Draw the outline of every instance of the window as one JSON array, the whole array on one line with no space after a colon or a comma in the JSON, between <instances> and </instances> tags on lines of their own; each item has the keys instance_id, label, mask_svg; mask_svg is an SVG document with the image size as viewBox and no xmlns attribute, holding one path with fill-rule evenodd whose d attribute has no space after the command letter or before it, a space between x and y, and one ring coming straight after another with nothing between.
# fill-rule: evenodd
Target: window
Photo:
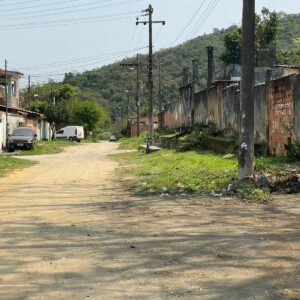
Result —
<instances>
[{"instance_id":1,"label":"window","mask_svg":"<svg viewBox=\"0 0 300 300\"><path fill-rule=\"evenodd\" d=\"M64 132L64 130L61 130L56 133L58 134L63 134Z\"/></svg>"}]
</instances>

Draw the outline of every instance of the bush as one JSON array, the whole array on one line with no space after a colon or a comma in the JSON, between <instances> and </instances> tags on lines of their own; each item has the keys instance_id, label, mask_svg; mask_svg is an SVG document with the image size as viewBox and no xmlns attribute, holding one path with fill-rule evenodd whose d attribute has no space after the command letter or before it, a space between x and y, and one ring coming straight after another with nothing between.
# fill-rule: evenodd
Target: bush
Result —
<instances>
[{"instance_id":1,"label":"bush","mask_svg":"<svg viewBox=\"0 0 300 300\"><path fill-rule=\"evenodd\" d=\"M287 156L287 160L290 162L293 162L300 161L300 143L298 141L292 142L292 141L290 138L287 145L286 143L285 147Z\"/></svg>"}]
</instances>

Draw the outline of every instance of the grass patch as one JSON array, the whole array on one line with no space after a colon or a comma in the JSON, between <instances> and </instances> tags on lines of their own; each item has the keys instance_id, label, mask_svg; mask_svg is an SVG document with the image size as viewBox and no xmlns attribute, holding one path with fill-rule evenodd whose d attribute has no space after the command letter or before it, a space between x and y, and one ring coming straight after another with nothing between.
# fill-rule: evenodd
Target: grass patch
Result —
<instances>
[{"instance_id":1,"label":"grass patch","mask_svg":"<svg viewBox=\"0 0 300 300\"><path fill-rule=\"evenodd\" d=\"M210 153L199 153L195 151L191 151L183 153L177 152L174 150L165 150L149 155L139 152L120 154L115 157L124 164L135 165L132 167L126 168L122 175L132 175L136 178L128 183L139 192L156 193L166 192L173 193L180 193L184 192L195 193L208 193L220 191L228 185L237 175L237 164L236 160L223 159L221 156Z\"/></svg>"},{"instance_id":2,"label":"grass patch","mask_svg":"<svg viewBox=\"0 0 300 300\"><path fill-rule=\"evenodd\" d=\"M29 167L37 163L32 161L20 159L7 156L0 155L0 174L1 176L9 171L20 169L22 169L26 167Z\"/></svg>"},{"instance_id":3,"label":"grass patch","mask_svg":"<svg viewBox=\"0 0 300 300\"><path fill-rule=\"evenodd\" d=\"M37 155L50 154L55 154L59 153L63 151L65 147L73 146L78 145L78 143L67 141L61 141L55 140L53 141L38 141L34 149L28 150L18 150L16 151L16 155L25 156Z\"/></svg>"},{"instance_id":4,"label":"grass patch","mask_svg":"<svg viewBox=\"0 0 300 300\"><path fill-rule=\"evenodd\" d=\"M255 170L258 172L263 171L267 171L286 170L295 168L300 167L300 162L294 163L288 163L285 157L275 156L272 156L268 157L261 157L256 159L255 164Z\"/></svg>"},{"instance_id":5,"label":"grass patch","mask_svg":"<svg viewBox=\"0 0 300 300\"><path fill-rule=\"evenodd\" d=\"M241 199L249 200L264 201L268 200L270 196L270 190L265 186L257 185L253 182L247 183L237 183L237 158L226 159L222 155L210 152L201 152L196 150L192 150L185 152L179 152L175 150L163 150L146 156L145 152L138 152L119 154L115 156L125 167L122 173L130 187L137 192L148 193L182 193L205 194L229 194L225 191L231 183L233 188L231 191ZM255 160L255 170L256 174L279 174L285 171L288 172L296 169L300 167L300 163L288 163L285 157L260 157ZM135 138L121 139L121 149L136 149L142 141ZM181 139L189 139L191 135L187 135Z\"/></svg>"},{"instance_id":6,"label":"grass patch","mask_svg":"<svg viewBox=\"0 0 300 300\"><path fill-rule=\"evenodd\" d=\"M145 137L146 136L142 135L140 137L122 138L118 141L120 142L119 149L126 150L137 150L140 145L145 144Z\"/></svg>"}]
</instances>

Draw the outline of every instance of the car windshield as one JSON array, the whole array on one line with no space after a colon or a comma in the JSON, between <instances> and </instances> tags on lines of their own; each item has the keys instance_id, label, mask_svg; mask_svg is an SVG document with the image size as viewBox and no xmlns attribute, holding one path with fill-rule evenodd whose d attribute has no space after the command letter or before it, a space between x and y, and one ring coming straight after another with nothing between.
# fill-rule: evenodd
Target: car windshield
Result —
<instances>
[{"instance_id":1,"label":"car windshield","mask_svg":"<svg viewBox=\"0 0 300 300\"><path fill-rule=\"evenodd\" d=\"M13 131L12 136L30 136L32 135L32 131L29 129L17 129Z\"/></svg>"}]
</instances>

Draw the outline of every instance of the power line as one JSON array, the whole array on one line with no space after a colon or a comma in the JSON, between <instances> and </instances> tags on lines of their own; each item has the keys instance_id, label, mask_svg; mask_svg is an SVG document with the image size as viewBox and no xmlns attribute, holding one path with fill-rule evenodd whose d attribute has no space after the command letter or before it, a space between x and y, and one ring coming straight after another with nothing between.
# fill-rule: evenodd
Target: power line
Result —
<instances>
[{"instance_id":1,"label":"power line","mask_svg":"<svg viewBox=\"0 0 300 300\"><path fill-rule=\"evenodd\" d=\"M63 75L67 72L72 72L68 70L71 68L65 69L66 68L62 69L55 70L55 72L42 74L34 74L30 76L35 77L48 77L54 75L58 75L56 76ZM107 57L104 59L97 61L98 63L102 63L110 60L122 57L125 54L121 53L123 54L113 55L111 57ZM87 66L95 65L95 62L92 63L81 65L76 66L77 70L79 68L89 67ZM141 49L138 49L135 50L130 52L135 52L137 50L140 50ZM143 47L142 49L144 49L147 47Z\"/></svg>"},{"instance_id":2,"label":"power line","mask_svg":"<svg viewBox=\"0 0 300 300\"><path fill-rule=\"evenodd\" d=\"M214 9L218 3L220 1L218 0L211 0L210 2L200 16L191 31L187 34L186 39L187 40L191 38L194 34L198 33L201 28L211 14ZM163 60L162 65L167 63L171 60L166 60L172 55L170 54L169 54L164 57L161 57L160 60ZM206 0L204 0L204 1L200 7L199 6L198 13L200 10L203 6ZM192 20L195 18L193 15Z\"/></svg>"},{"instance_id":3,"label":"power line","mask_svg":"<svg viewBox=\"0 0 300 300\"><path fill-rule=\"evenodd\" d=\"M126 4L125 5L142 1L144 0L135 0L127 1L129 0L125 1L119 2L103 5L90 7L86 8L82 8L73 10L65 10L67 8L78 7L78 5L74 6L65 7L46 10L42 11L38 11L25 13L12 14L6 15L1 16L1 20L16 20L16 16L21 16L19 17L23 19L26 18L38 18L47 16L51 16L55 15L55 16L63 14L63 15L71 13L78 12L93 10L100 8L112 7ZM56 12L44 14L40 14L43 12L50 12L52 11L56 11ZM115 0L104 0L104 2L110 2Z\"/></svg>"},{"instance_id":4,"label":"power line","mask_svg":"<svg viewBox=\"0 0 300 300\"><path fill-rule=\"evenodd\" d=\"M115 19L121 19L120 17L130 17L130 18L134 15L136 15L136 11L132 11L128 12L113 14L94 16L87 17L83 18L74 18L61 20L57 20L45 22L38 22L19 24L11 25L10 27L4 26L6 27L0 27L0 30L10 30L15 29L32 28L49 26L53 25L57 26L64 25L74 24L91 23L96 20L107 19L109 20L114 19L113 17L119 17L118 18ZM88 21L89 22L84 22L84 21Z\"/></svg>"},{"instance_id":5,"label":"power line","mask_svg":"<svg viewBox=\"0 0 300 300\"><path fill-rule=\"evenodd\" d=\"M66 0L64 1L60 1L49 3L39 5L29 6L17 7L9 9L5 9L5 12L12 11L36 8L51 6L53 6L57 4L62 4L72 2L82 1L80 0ZM2 5L1 6L1 7L6 6L4 7L14 6L20 4L24 4L34 2L38 2L41 0L30 0L32 1L24 2L19 2L10 4Z\"/></svg>"},{"instance_id":6,"label":"power line","mask_svg":"<svg viewBox=\"0 0 300 300\"><path fill-rule=\"evenodd\" d=\"M91 60L104 57L117 55L118 54L124 54L141 50L146 48L148 47L141 47L143 48L139 48L133 49L120 51L107 53L101 55L85 57L71 60L67 60L51 63L47 64L35 65L31 66L19 67L19 69L23 69L27 70L32 69L37 69L44 68L50 66L55 66L59 65L60 66L66 63L69 63L78 62L91 59Z\"/></svg>"},{"instance_id":7,"label":"power line","mask_svg":"<svg viewBox=\"0 0 300 300\"><path fill-rule=\"evenodd\" d=\"M188 38L192 38L195 34L197 34L204 24L213 11L220 0L213 0L208 6L205 11L203 15L202 21L201 19L197 24L196 24L191 32L188 36Z\"/></svg>"},{"instance_id":8,"label":"power line","mask_svg":"<svg viewBox=\"0 0 300 300\"><path fill-rule=\"evenodd\" d=\"M15 27L11 27L7 28L5 27L1 28L0 26L0 31L19 30L25 29L44 28L57 27L73 25L84 24L98 23L110 21L119 20L131 19L134 14L132 14L127 16L121 17L105 18L93 20L88 20L80 22L73 22L59 23L57 22L46 25L37 25L33 26L19 25ZM86 19L90 19L92 18L88 18Z\"/></svg>"},{"instance_id":9,"label":"power line","mask_svg":"<svg viewBox=\"0 0 300 300\"><path fill-rule=\"evenodd\" d=\"M192 17L188 22L181 32L179 34L175 40L170 44L173 45L174 45L184 33L188 28L200 11L204 5L206 1L207 0L203 0L202 2Z\"/></svg>"}]
</instances>

